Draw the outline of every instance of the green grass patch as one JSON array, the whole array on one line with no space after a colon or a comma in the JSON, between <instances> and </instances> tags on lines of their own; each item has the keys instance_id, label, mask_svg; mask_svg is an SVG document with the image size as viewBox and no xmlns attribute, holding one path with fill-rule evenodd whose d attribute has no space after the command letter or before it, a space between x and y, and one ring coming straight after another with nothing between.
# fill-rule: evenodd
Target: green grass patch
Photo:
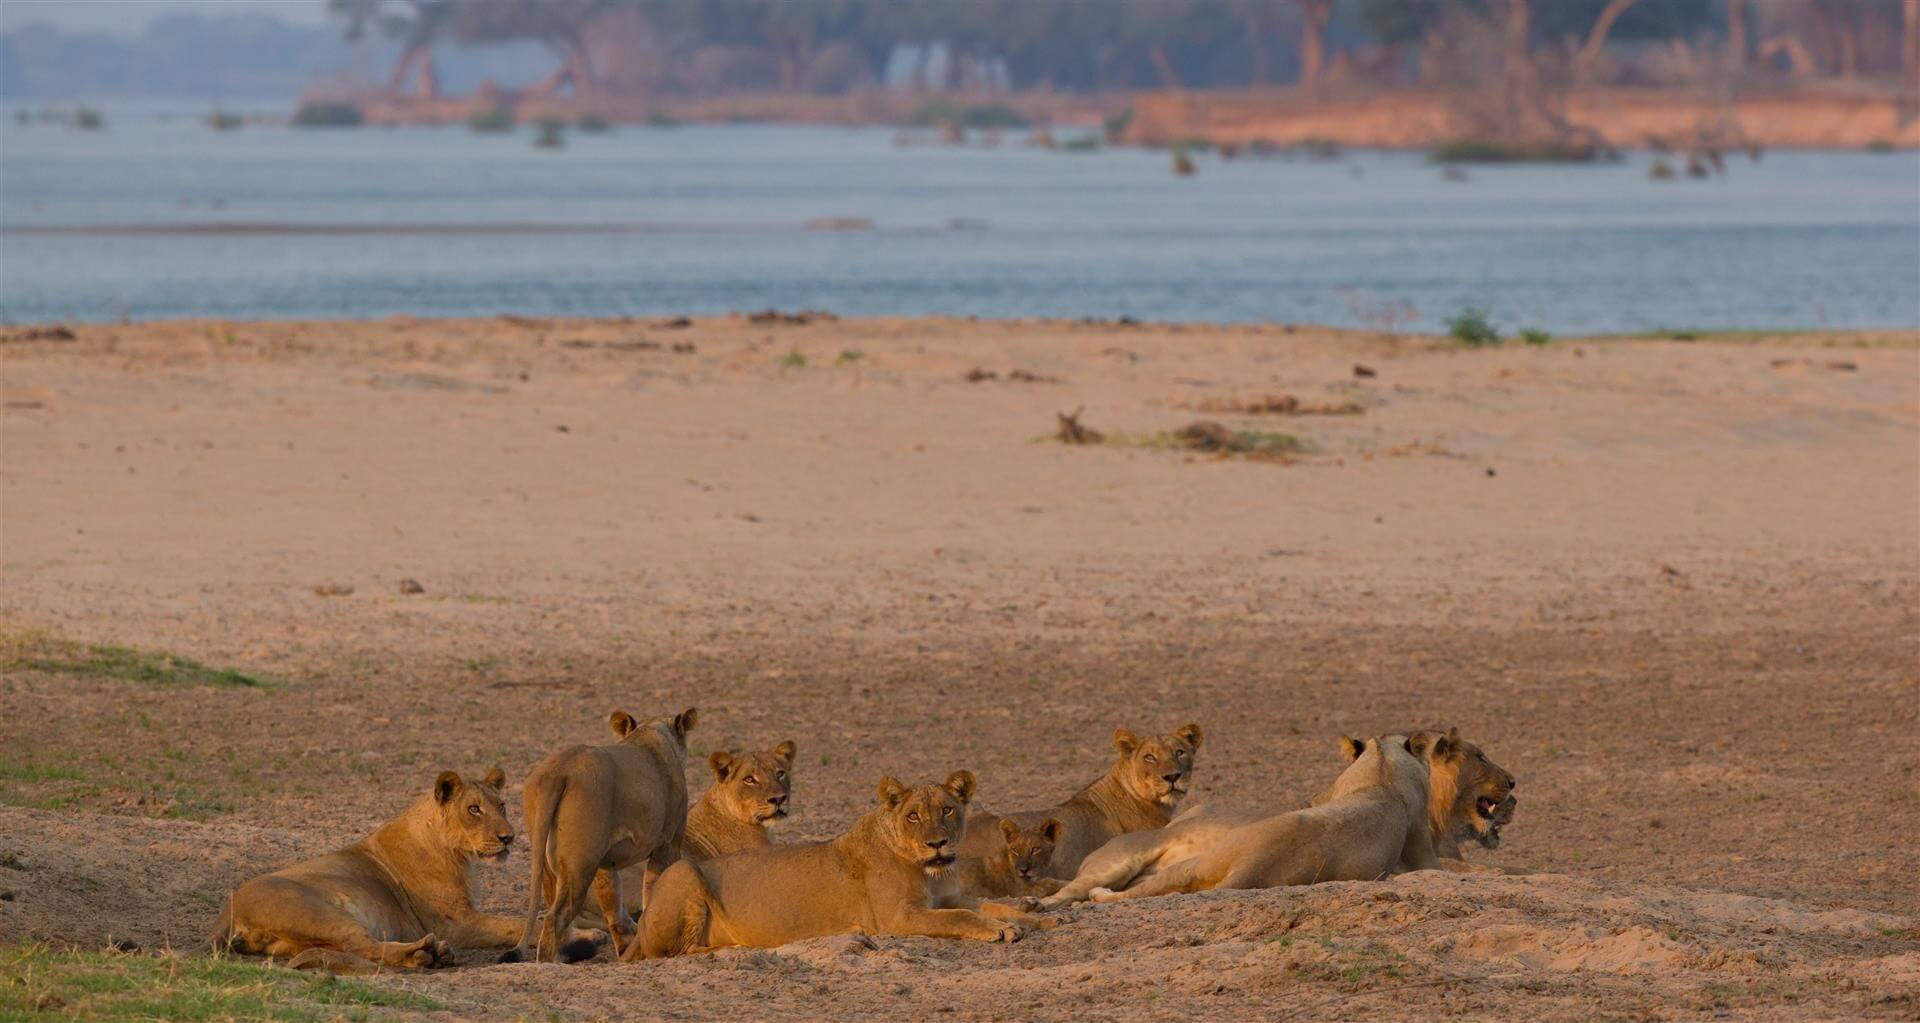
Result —
<instances>
[{"instance_id":1,"label":"green grass patch","mask_svg":"<svg viewBox=\"0 0 1920 1023\"><path fill-rule=\"evenodd\" d=\"M405 1013L442 1011L445 1006L430 997L357 980L305 973L238 959L174 953L150 954L57 950L38 944L0 948L0 1019L136 1021L165 1020L204 1021L244 1019L307 1021L388 1019Z\"/></svg>"},{"instance_id":2,"label":"green grass patch","mask_svg":"<svg viewBox=\"0 0 1920 1023\"><path fill-rule=\"evenodd\" d=\"M1491 322L1488 311L1482 308L1468 307L1445 319L1449 334L1456 340L1468 346L1475 347L1499 344L1501 339L1498 329Z\"/></svg>"},{"instance_id":3,"label":"green grass patch","mask_svg":"<svg viewBox=\"0 0 1920 1023\"><path fill-rule=\"evenodd\" d=\"M1233 430L1211 422L1197 422L1178 430L1161 431L1148 434L1107 434L1104 442L1111 445L1158 450L1178 450L1269 458L1294 455L1310 451L1309 445L1297 436L1285 432L1244 429Z\"/></svg>"},{"instance_id":4,"label":"green grass patch","mask_svg":"<svg viewBox=\"0 0 1920 1023\"><path fill-rule=\"evenodd\" d=\"M142 651L122 646L85 644L39 636L27 636L0 642L0 666L13 671L23 669L70 676L121 681L156 687L202 686L254 688L271 688L270 681L232 669L214 668L192 659L164 652Z\"/></svg>"},{"instance_id":5,"label":"green grass patch","mask_svg":"<svg viewBox=\"0 0 1920 1023\"><path fill-rule=\"evenodd\" d=\"M1574 140L1509 141L1484 138L1463 138L1440 143L1430 150L1429 159L1437 163L1584 162L1612 158L1610 152L1589 142Z\"/></svg>"}]
</instances>

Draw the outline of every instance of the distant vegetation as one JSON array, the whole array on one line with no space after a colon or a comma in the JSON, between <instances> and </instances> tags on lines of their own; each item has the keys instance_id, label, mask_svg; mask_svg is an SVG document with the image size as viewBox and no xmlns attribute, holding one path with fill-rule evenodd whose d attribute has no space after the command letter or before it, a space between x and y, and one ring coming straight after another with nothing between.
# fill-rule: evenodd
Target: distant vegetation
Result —
<instances>
[{"instance_id":1,"label":"distant vegetation","mask_svg":"<svg viewBox=\"0 0 1920 1023\"><path fill-rule=\"evenodd\" d=\"M332 127L356 127L364 124L364 115L359 107L350 103L327 102L311 102L300 105L293 119L294 126L319 128Z\"/></svg>"},{"instance_id":2,"label":"distant vegetation","mask_svg":"<svg viewBox=\"0 0 1920 1023\"><path fill-rule=\"evenodd\" d=\"M954 125L969 129L1007 129L1028 127L1029 121L1012 108L1003 104L958 104L942 99L927 102L907 118L907 123L914 126Z\"/></svg>"},{"instance_id":3,"label":"distant vegetation","mask_svg":"<svg viewBox=\"0 0 1920 1023\"><path fill-rule=\"evenodd\" d=\"M479 133L509 133L515 128L515 120L513 114L505 108L496 107L485 111L478 112L469 117L467 124L471 131Z\"/></svg>"},{"instance_id":4,"label":"distant vegetation","mask_svg":"<svg viewBox=\"0 0 1920 1023\"><path fill-rule=\"evenodd\" d=\"M559 148L565 145L565 123L558 118L542 118L538 123L534 145L539 148Z\"/></svg>"},{"instance_id":5,"label":"distant vegetation","mask_svg":"<svg viewBox=\"0 0 1920 1023\"><path fill-rule=\"evenodd\" d=\"M1431 160L1442 163L1565 162L1582 162L1611 157L1610 151L1590 141L1550 137L1513 141L1490 138L1461 139L1439 144L1428 153Z\"/></svg>"},{"instance_id":6,"label":"distant vegetation","mask_svg":"<svg viewBox=\"0 0 1920 1023\"><path fill-rule=\"evenodd\" d=\"M610 132L613 125L605 118L596 114L586 114L578 119L576 126L581 132L597 134Z\"/></svg>"},{"instance_id":7,"label":"distant vegetation","mask_svg":"<svg viewBox=\"0 0 1920 1023\"><path fill-rule=\"evenodd\" d=\"M1462 343L1474 347L1497 344L1501 341L1500 332L1492 325L1487 309L1467 306L1444 321L1451 336Z\"/></svg>"}]
</instances>

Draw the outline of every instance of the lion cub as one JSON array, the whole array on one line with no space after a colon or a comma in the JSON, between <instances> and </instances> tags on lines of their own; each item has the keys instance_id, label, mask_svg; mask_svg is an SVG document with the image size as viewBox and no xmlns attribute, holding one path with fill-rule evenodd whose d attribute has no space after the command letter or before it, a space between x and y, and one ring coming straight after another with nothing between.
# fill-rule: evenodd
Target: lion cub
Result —
<instances>
[{"instance_id":1,"label":"lion cub","mask_svg":"<svg viewBox=\"0 0 1920 1023\"><path fill-rule=\"evenodd\" d=\"M1397 734L1364 741L1342 736L1342 747L1351 761L1319 805L1262 819L1236 815L1216 817L1197 812L1158 831L1121 836L1088 858L1073 881L1039 904L1049 908L1083 899L1102 901L1224 888L1263 888L1341 880L1372 880L1400 872L1438 867L1427 822L1428 775L1424 746Z\"/></svg>"},{"instance_id":2,"label":"lion cub","mask_svg":"<svg viewBox=\"0 0 1920 1023\"><path fill-rule=\"evenodd\" d=\"M1004 818L999 822L1006 843L999 852L983 857L968 857L957 861L954 870L960 889L968 895L979 898L1036 898L1051 895L1061 887L1063 882L1049 875L1060 827L1059 820L1049 818L1035 829L1023 830L1012 821Z\"/></svg>"},{"instance_id":3,"label":"lion cub","mask_svg":"<svg viewBox=\"0 0 1920 1023\"><path fill-rule=\"evenodd\" d=\"M245 882L231 894L212 937L215 949L290 958L296 968L323 967L334 972L367 972L383 967L418 968L433 965L449 953L450 947L498 947L513 944L519 932L517 920L481 913L473 907L473 860L505 860L514 835L499 794L505 775L496 767L478 783L466 782L454 771L443 772L403 813L358 843Z\"/></svg>"},{"instance_id":4,"label":"lion cub","mask_svg":"<svg viewBox=\"0 0 1920 1023\"><path fill-rule=\"evenodd\" d=\"M1107 773L1057 807L1009 813L1005 817L1025 828L1032 828L1051 817L1059 822L1051 872L1055 877L1072 878L1085 857L1119 835L1165 827L1190 787L1194 759L1204 737L1199 725L1190 723L1168 736L1140 737L1122 727L1112 736L1117 758ZM983 812L973 815L961 847L962 856L987 857L1004 847L999 815Z\"/></svg>"},{"instance_id":5,"label":"lion cub","mask_svg":"<svg viewBox=\"0 0 1920 1023\"><path fill-rule=\"evenodd\" d=\"M690 707L677 716L639 721L624 711L614 710L608 721L617 741L606 745L569 747L542 760L528 775L522 802L531 848L531 887L528 912L518 946L502 957L502 961L519 961L531 945L537 957L550 960L560 949L559 931L578 916L590 887L598 900L617 954L635 924L621 903L621 869L644 862L651 877L679 859L688 806L685 778L686 736L697 723L697 710ZM543 895L552 902L544 918L540 915Z\"/></svg>"},{"instance_id":6,"label":"lion cub","mask_svg":"<svg viewBox=\"0 0 1920 1023\"><path fill-rule=\"evenodd\" d=\"M772 846L706 861L680 860L658 878L635 940L627 946L622 959L660 958L727 947L772 947L811 937L853 932L1015 941L1029 928L1050 926L1052 922L961 893L952 870L974 786L972 773L958 770L942 783L909 788L888 776L878 785L878 804L838 838L829 841Z\"/></svg>"}]
</instances>

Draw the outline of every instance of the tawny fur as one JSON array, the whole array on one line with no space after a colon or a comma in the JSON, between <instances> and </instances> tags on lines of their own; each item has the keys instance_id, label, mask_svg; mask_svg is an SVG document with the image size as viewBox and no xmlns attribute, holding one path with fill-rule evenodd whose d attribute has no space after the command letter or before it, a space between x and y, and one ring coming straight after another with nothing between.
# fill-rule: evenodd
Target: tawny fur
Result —
<instances>
[{"instance_id":1,"label":"tawny fur","mask_svg":"<svg viewBox=\"0 0 1920 1023\"><path fill-rule=\"evenodd\" d=\"M1164 827L1173 817L1190 786L1194 761L1204 736L1198 724L1187 724L1171 735L1140 737L1123 728L1116 731L1112 741L1117 754L1115 762L1104 775L1058 806L1004 814L1023 829L1035 827L1051 817L1061 824L1053 858L1052 875L1063 879L1074 875L1083 859L1116 836ZM1005 847L999 823L1004 816L978 811L970 821L961 849L962 856L988 857Z\"/></svg>"}]
</instances>

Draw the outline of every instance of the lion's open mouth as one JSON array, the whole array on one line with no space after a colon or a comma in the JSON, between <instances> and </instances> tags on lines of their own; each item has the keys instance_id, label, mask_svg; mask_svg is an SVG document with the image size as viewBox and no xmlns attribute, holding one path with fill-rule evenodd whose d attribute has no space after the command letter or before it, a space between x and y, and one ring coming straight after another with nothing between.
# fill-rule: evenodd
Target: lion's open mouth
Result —
<instances>
[{"instance_id":1,"label":"lion's open mouth","mask_svg":"<svg viewBox=\"0 0 1920 1023\"><path fill-rule=\"evenodd\" d=\"M1498 806L1498 801L1488 796L1481 796L1476 801L1476 812L1485 820L1492 821Z\"/></svg>"}]
</instances>

